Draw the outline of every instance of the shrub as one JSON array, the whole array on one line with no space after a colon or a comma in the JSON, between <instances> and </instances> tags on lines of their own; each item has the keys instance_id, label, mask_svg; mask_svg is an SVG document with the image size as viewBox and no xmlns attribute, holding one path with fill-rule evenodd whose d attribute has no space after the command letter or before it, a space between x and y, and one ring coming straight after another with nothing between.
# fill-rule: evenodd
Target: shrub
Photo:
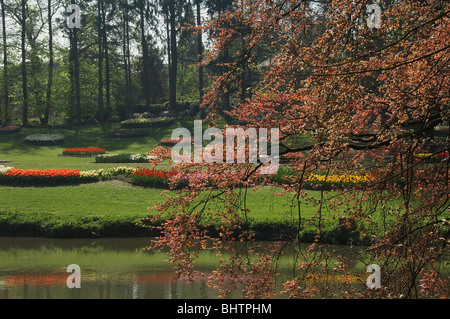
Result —
<instances>
[{"instance_id":1,"label":"shrub","mask_svg":"<svg viewBox=\"0 0 450 319\"><path fill-rule=\"evenodd\" d=\"M165 139L161 140L160 145L163 146L172 147L176 145L182 141L182 138L177 139L167 138L169 139ZM194 138L191 138L191 143L194 143Z\"/></svg>"},{"instance_id":2,"label":"shrub","mask_svg":"<svg viewBox=\"0 0 450 319\"><path fill-rule=\"evenodd\" d=\"M171 125L175 122L175 118L169 117L160 117L158 118L151 119L149 118L145 118L131 119L121 122L122 129L123 128L139 128L160 127L165 127Z\"/></svg>"},{"instance_id":3,"label":"shrub","mask_svg":"<svg viewBox=\"0 0 450 319\"><path fill-rule=\"evenodd\" d=\"M66 149L63 151L63 155L68 156L93 156L101 154L104 154L106 150L102 148L96 148L91 147L87 148L76 148Z\"/></svg>"},{"instance_id":4,"label":"shrub","mask_svg":"<svg viewBox=\"0 0 450 319\"><path fill-rule=\"evenodd\" d=\"M21 131L21 127L17 126L0 126L0 135L14 134L19 132Z\"/></svg>"},{"instance_id":5,"label":"shrub","mask_svg":"<svg viewBox=\"0 0 450 319\"><path fill-rule=\"evenodd\" d=\"M115 138L129 138L146 137L150 135L149 132L143 129L121 129L111 134L110 137Z\"/></svg>"},{"instance_id":6,"label":"shrub","mask_svg":"<svg viewBox=\"0 0 450 319\"><path fill-rule=\"evenodd\" d=\"M62 135L56 134L34 134L36 135L31 135L26 137L24 141L26 144L33 145L56 145L63 144L66 138Z\"/></svg>"},{"instance_id":7,"label":"shrub","mask_svg":"<svg viewBox=\"0 0 450 319\"><path fill-rule=\"evenodd\" d=\"M157 158L155 157L144 154L115 154L113 155L100 155L95 157L95 162L98 163L147 163L151 160Z\"/></svg>"}]
</instances>

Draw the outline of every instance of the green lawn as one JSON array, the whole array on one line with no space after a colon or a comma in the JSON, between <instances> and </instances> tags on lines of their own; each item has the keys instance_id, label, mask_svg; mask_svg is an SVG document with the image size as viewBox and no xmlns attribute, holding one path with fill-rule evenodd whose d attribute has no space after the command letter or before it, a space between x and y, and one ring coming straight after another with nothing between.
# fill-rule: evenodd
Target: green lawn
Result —
<instances>
[{"instance_id":1,"label":"green lawn","mask_svg":"<svg viewBox=\"0 0 450 319\"><path fill-rule=\"evenodd\" d=\"M162 138L170 138L173 129L180 126L187 127L189 123L175 123L172 127L166 128L157 128L149 129L150 136L138 138L110 138L109 135L121 127L119 124L112 124L92 126L75 127L71 129L46 129L26 128L17 134L0 136L0 160L7 160L11 162L6 165L24 169L40 168L44 169L49 168L57 168L82 169L87 170L101 168L102 164L95 164L93 158L87 158L65 157L60 156L64 148L81 147L98 147L105 148L108 153L116 154L123 153L132 154L145 153L157 147ZM25 137L32 134L45 134L43 133L56 134L61 134L66 137L64 145L56 146L32 146L22 143ZM112 166L107 164L103 166Z\"/></svg>"},{"instance_id":2,"label":"green lawn","mask_svg":"<svg viewBox=\"0 0 450 319\"><path fill-rule=\"evenodd\" d=\"M132 215L147 216L151 213L146 209L154 203L164 199L161 194L162 190L157 189L136 187L126 182L114 180L110 181L72 186L48 187L16 187L0 186L0 211L6 212L41 213L46 213L60 215L61 217L65 214L95 215L120 215L127 214ZM276 189L268 188L261 188L255 194L249 193L247 197L247 206L251 212L249 216L253 218L277 220L286 216L290 209L287 205L287 198L273 195ZM314 209L311 205L307 211L306 217L313 215Z\"/></svg>"},{"instance_id":3,"label":"green lawn","mask_svg":"<svg viewBox=\"0 0 450 319\"><path fill-rule=\"evenodd\" d=\"M49 234L53 236L63 236L65 230L68 234L93 235L104 230L104 225L109 225L111 229L123 228L117 232L135 235L133 226L136 220L150 216L151 212L147 210L152 202L162 200L161 190L155 189L135 187L128 183L117 180L74 186L50 187L12 187L0 186L0 230L11 232L24 230L24 234ZM157 147L161 139L171 137L172 130L177 127L185 127L191 130L192 122L187 121L165 128L149 129L150 137L125 139L109 138L110 134L119 128L120 124L114 124L80 127L69 129L45 129L25 128L19 134L0 136L0 160L9 160L10 162L4 165L25 169L34 169L61 168L89 170L115 166L123 166L123 164L95 164L93 158L71 157L60 156L64 148L79 147L101 147L106 149L108 153L120 154L129 153L145 153ZM250 211L249 218L250 222L277 223L282 220L296 222L297 218L296 208L290 206L289 196L280 197L273 194L276 189L264 186L255 193L249 192L247 196L247 207ZM60 146L31 146L23 144L23 140L26 136L39 133L63 134L66 138L65 144ZM308 219L315 214L318 209L311 204L302 204L302 218ZM308 195L320 198L320 193L311 191ZM135 167L151 164L129 164ZM212 209L221 209L217 206Z\"/></svg>"}]
</instances>

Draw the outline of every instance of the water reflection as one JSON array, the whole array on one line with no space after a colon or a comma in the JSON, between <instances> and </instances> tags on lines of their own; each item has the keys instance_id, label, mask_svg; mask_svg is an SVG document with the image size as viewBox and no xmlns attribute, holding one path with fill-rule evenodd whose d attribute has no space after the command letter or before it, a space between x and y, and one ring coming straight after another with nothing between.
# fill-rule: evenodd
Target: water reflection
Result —
<instances>
[{"instance_id":1,"label":"water reflection","mask_svg":"<svg viewBox=\"0 0 450 319\"><path fill-rule=\"evenodd\" d=\"M175 279L166 262L167 255L161 252L150 251L147 249L151 243L151 238L96 239L66 239L16 238L0 238L0 299L187 299L218 299L218 291L208 287L206 276L198 276L194 283L188 285L185 281ZM80 265L81 271L81 289L68 289L67 284L67 279L70 275L67 271L67 267L72 264ZM201 257L199 264L203 272L207 273L216 267L215 252L204 252ZM353 269L358 268L358 259L349 262L349 267ZM228 298L241 298L237 292ZM285 269L286 272L292 275L292 269ZM349 253L344 251L339 251L338 255ZM339 250L348 248L338 247ZM341 281L340 277L335 281Z\"/></svg>"},{"instance_id":2,"label":"water reflection","mask_svg":"<svg viewBox=\"0 0 450 319\"><path fill-rule=\"evenodd\" d=\"M148 252L147 248L150 243L150 239L142 238L130 239L68 240L54 239L0 238L0 299L143 299L200 299L217 298L217 292L208 287L206 278L199 277L194 284L188 285L183 280L175 280L164 260L167 256L162 253ZM71 274L66 272L66 267L71 264L78 264L81 268L81 289L71 289L67 288L66 280Z\"/></svg>"}]
</instances>

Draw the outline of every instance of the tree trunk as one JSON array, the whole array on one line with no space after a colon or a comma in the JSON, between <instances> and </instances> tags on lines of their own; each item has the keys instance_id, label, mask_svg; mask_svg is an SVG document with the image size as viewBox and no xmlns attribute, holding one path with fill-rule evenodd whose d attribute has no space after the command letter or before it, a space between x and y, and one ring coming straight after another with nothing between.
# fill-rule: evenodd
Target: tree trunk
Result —
<instances>
[{"instance_id":1,"label":"tree trunk","mask_svg":"<svg viewBox=\"0 0 450 319\"><path fill-rule=\"evenodd\" d=\"M52 16L51 0L48 0L48 16L49 38L49 56L48 75L47 92L46 97L46 101L43 118L40 124L47 125L49 122L49 117L51 105L51 101L53 81L54 58L53 39Z\"/></svg>"},{"instance_id":2,"label":"tree trunk","mask_svg":"<svg viewBox=\"0 0 450 319\"><path fill-rule=\"evenodd\" d=\"M102 0L97 0L98 17L98 44L99 56L98 77L98 81L99 85L98 90L98 119L102 124L104 121L104 108L103 85L103 45L102 20L101 16L102 12L101 8L102 6Z\"/></svg>"},{"instance_id":3,"label":"tree trunk","mask_svg":"<svg viewBox=\"0 0 450 319\"><path fill-rule=\"evenodd\" d=\"M9 90L8 67L8 56L7 52L6 29L6 17L4 0L1 0L2 19L3 47L3 61L4 67L3 71L4 79L3 93L4 97L4 120L5 124L10 124L9 111Z\"/></svg>"},{"instance_id":4,"label":"tree trunk","mask_svg":"<svg viewBox=\"0 0 450 319\"><path fill-rule=\"evenodd\" d=\"M199 68L199 87L200 103L204 102L203 101L204 91L204 69L202 65L200 65ZM202 32L199 32L198 37L197 35L198 55L198 62L201 63L203 59L203 49ZM197 26L201 27L201 11L200 0L197 0L196 6L197 12Z\"/></svg>"},{"instance_id":5,"label":"tree trunk","mask_svg":"<svg viewBox=\"0 0 450 319\"><path fill-rule=\"evenodd\" d=\"M26 60L26 6L27 0L21 0L21 11L22 15L21 20L22 28L21 39L22 61L22 78L23 102L22 123L23 127L28 125L28 90Z\"/></svg>"},{"instance_id":6,"label":"tree trunk","mask_svg":"<svg viewBox=\"0 0 450 319\"><path fill-rule=\"evenodd\" d=\"M171 61L171 65L169 77L169 85L170 107L172 110L176 110L177 104L177 83L178 63L177 40L177 33L175 19L176 19L175 12L175 0L169 0L169 9L170 31L170 45Z\"/></svg>"},{"instance_id":7,"label":"tree trunk","mask_svg":"<svg viewBox=\"0 0 450 319\"><path fill-rule=\"evenodd\" d=\"M111 96L111 89L110 64L109 51L107 34L106 25L106 15L104 3L102 1L102 21L104 27L103 34L103 44L105 57L106 77L105 82L106 80L106 115L108 118L112 115Z\"/></svg>"},{"instance_id":8,"label":"tree trunk","mask_svg":"<svg viewBox=\"0 0 450 319\"><path fill-rule=\"evenodd\" d=\"M71 43L70 52L70 67L71 87L72 93L70 98L72 104L75 103L76 119L76 124L81 124L82 120L81 105L80 86L79 71L78 41L78 30L75 28L70 30L70 45Z\"/></svg>"},{"instance_id":9,"label":"tree trunk","mask_svg":"<svg viewBox=\"0 0 450 319\"><path fill-rule=\"evenodd\" d=\"M145 7L144 3L141 3L139 10L140 10L140 18L141 38L141 42L143 53L143 65L142 86L142 90L145 97L146 103L146 108L148 109L151 103L150 95L149 80L149 61L148 44L146 39L145 26L145 13L144 15Z\"/></svg>"},{"instance_id":10,"label":"tree trunk","mask_svg":"<svg viewBox=\"0 0 450 319\"><path fill-rule=\"evenodd\" d=\"M124 7L124 27L123 46L124 64L126 84L126 117L130 117L132 113L132 105L133 101L132 98L132 85L131 72L130 49L130 41L129 22L128 7Z\"/></svg>"}]
</instances>

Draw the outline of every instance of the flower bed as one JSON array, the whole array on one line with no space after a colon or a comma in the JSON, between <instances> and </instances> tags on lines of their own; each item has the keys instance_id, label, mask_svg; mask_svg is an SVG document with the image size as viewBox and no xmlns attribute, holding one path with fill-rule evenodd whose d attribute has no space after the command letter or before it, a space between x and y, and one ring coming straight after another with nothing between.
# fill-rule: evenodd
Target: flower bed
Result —
<instances>
[{"instance_id":1,"label":"flower bed","mask_svg":"<svg viewBox=\"0 0 450 319\"><path fill-rule=\"evenodd\" d=\"M9 171L10 170L15 169L12 167L6 167L2 165L0 165L0 175L1 175Z\"/></svg>"},{"instance_id":2,"label":"flower bed","mask_svg":"<svg viewBox=\"0 0 450 319\"><path fill-rule=\"evenodd\" d=\"M33 169L29 170L15 169L10 169L0 175L0 183L5 184L11 184L36 186L39 185L50 185L73 184L81 182L80 170L62 169L55 169L39 170Z\"/></svg>"},{"instance_id":3,"label":"flower bed","mask_svg":"<svg viewBox=\"0 0 450 319\"><path fill-rule=\"evenodd\" d=\"M120 175L130 177L136 170L136 168L128 167L116 167L112 168L88 171L84 171L67 169L27 170L15 169L11 167L0 166L0 184L7 185L32 186L47 186L68 185L97 182L103 180L109 180Z\"/></svg>"},{"instance_id":4,"label":"flower bed","mask_svg":"<svg viewBox=\"0 0 450 319\"><path fill-rule=\"evenodd\" d=\"M36 135L31 135L26 137L24 141L24 143L31 145L56 145L63 144L66 138L62 135L56 134L34 134Z\"/></svg>"},{"instance_id":5,"label":"flower bed","mask_svg":"<svg viewBox=\"0 0 450 319\"><path fill-rule=\"evenodd\" d=\"M116 154L110 155L104 154L106 155L100 155L95 157L95 162L98 163L149 163L150 160L153 160L158 159L154 156L147 155L145 154Z\"/></svg>"},{"instance_id":6,"label":"flower bed","mask_svg":"<svg viewBox=\"0 0 450 319\"><path fill-rule=\"evenodd\" d=\"M170 180L174 175L174 174L167 171L143 168L138 168L132 175L132 182L134 185L146 187L163 188L169 188L169 184Z\"/></svg>"},{"instance_id":7,"label":"flower bed","mask_svg":"<svg viewBox=\"0 0 450 319\"><path fill-rule=\"evenodd\" d=\"M446 151L448 152L442 152L437 154L427 153L422 153L416 154L414 155L417 159L418 158L425 160L442 160L449 157L450 156L450 152Z\"/></svg>"},{"instance_id":8,"label":"flower bed","mask_svg":"<svg viewBox=\"0 0 450 319\"><path fill-rule=\"evenodd\" d=\"M124 128L142 128L161 127L165 127L171 125L175 122L175 118L167 117L159 117L161 118L156 118L152 119L146 118L132 119L121 122L121 127Z\"/></svg>"},{"instance_id":9,"label":"flower bed","mask_svg":"<svg viewBox=\"0 0 450 319\"><path fill-rule=\"evenodd\" d=\"M302 185L307 188L318 189L324 187L327 189L332 188L338 188L356 186L361 186L366 185L375 180L373 176L367 175L357 175L351 174L335 175L331 175L309 174L307 177L306 175ZM295 182L298 175L293 171L289 169L284 169L280 168L276 175L272 176L272 182L276 184L289 184Z\"/></svg>"},{"instance_id":10,"label":"flower bed","mask_svg":"<svg viewBox=\"0 0 450 319\"><path fill-rule=\"evenodd\" d=\"M21 131L21 127L17 126L0 126L0 135L14 134L19 132Z\"/></svg>"},{"instance_id":11,"label":"flower bed","mask_svg":"<svg viewBox=\"0 0 450 319\"><path fill-rule=\"evenodd\" d=\"M66 149L63 151L63 155L68 156L94 156L98 155L103 154L107 151L106 150L102 148L96 148L90 147L88 148L74 148Z\"/></svg>"},{"instance_id":12,"label":"flower bed","mask_svg":"<svg viewBox=\"0 0 450 319\"><path fill-rule=\"evenodd\" d=\"M123 167L117 167L105 169L94 170L81 172L81 178L85 181L91 181L108 180L121 175L124 176L131 177L131 176L136 170L135 168L129 167L125 167L121 166Z\"/></svg>"}]
</instances>

